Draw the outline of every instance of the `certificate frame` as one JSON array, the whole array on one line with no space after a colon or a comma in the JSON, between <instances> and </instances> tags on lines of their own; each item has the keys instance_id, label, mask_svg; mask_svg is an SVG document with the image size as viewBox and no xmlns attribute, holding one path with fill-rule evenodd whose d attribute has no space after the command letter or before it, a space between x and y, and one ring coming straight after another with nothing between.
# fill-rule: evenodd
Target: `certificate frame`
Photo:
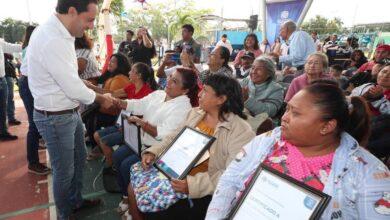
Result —
<instances>
[{"instance_id":1,"label":"certificate frame","mask_svg":"<svg viewBox=\"0 0 390 220\"><path fill-rule=\"evenodd\" d=\"M140 126L139 126L134 123L132 123L130 124L137 127L137 146L132 146L128 143L126 141L125 135L126 137L125 130L125 126L130 123L127 121L127 117L130 117L125 114L121 114L122 130L123 128L122 137L123 143L127 146L139 157L141 157L142 149L141 134L141 130Z\"/></svg>"},{"instance_id":2,"label":"certificate frame","mask_svg":"<svg viewBox=\"0 0 390 220\"><path fill-rule=\"evenodd\" d=\"M162 173L169 179L179 179L181 180L185 178L197 162L202 156L211 146L216 139L215 137L206 134L200 131L188 126L185 126L176 136L174 139L163 151L156 159L153 165L156 168ZM208 142L203 146L201 151L199 152L185 169L184 172L177 177L174 177L170 174L165 171L157 162L158 161L164 156L175 143L187 129L188 129L208 139Z\"/></svg>"},{"instance_id":3,"label":"certificate frame","mask_svg":"<svg viewBox=\"0 0 390 220\"><path fill-rule=\"evenodd\" d=\"M316 220L320 219L323 212L325 210L332 197L320 191L301 182L268 166L262 163L256 170L251 180L241 196L232 209L228 215L227 219L232 220L234 218L255 184L261 172L265 171L270 173L281 179L283 181L287 181L287 183L296 187L300 190L304 190L308 193L313 194L321 199L320 200L317 205L313 210L309 219L312 220Z\"/></svg>"}]
</instances>

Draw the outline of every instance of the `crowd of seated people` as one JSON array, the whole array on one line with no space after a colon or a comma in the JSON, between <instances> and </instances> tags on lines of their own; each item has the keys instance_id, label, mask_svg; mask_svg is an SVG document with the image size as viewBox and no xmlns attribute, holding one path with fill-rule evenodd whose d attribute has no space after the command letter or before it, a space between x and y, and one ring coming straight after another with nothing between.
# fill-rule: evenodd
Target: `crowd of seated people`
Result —
<instances>
[{"instance_id":1,"label":"crowd of seated people","mask_svg":"<svg viewBox=\"0 0 390 220\"><path fill-rule=\"evenodd\" d=\"M390 108L390 45L382 45L377 48L373 60L368 62L361 50L353 50L349 63L329 66L328 58L324 52L319 51L309 54L303 66L284 66L291 72L289 83L278 76L276 56L267 56L273 53L280 54L280 39L272 48L265 39L262 48L255 34L248 34L244 41L244 49L239 52L233 64L229 64L230 50L223 46L218 46L210 53L206 68L198 63L200 46L192 37L194 30L192 26L183 25L183 39L177 43L175 50L166 51L162 64L155 70L160 84L156 82L151 60L154 55L154 42L144 27L137 31L137 38L131 45L136 49L131 52L134 59L130 63L127 54L117 53L112 55L106 72L100 75L90 52L91 44L87 36L76 40L80 76L88 87L100 94L110 93L115 99L115 106L107 109L100 106L85 106L96 110L84 117L88 136L94 147L88 158L93 159L102 154L105 158L105 170L114 173L121 192L118 211L124 219L224 219L230 211L251 179L254 170L262 163L333 197L331 203L324 211L323 218L329 220L334 212L341 211L346 219L386 219L375 208L375 202L381 199L390 187L388 136ZM160 178L161 174L152 164L170 146L182 129L187 126L216 138L199 163L193 167L190 173L182 180ZM140 127L142 151L139 156L123 142L123 128L116 124L122 110L130 114L125 120ZM257 130L262 125L262 120L254 128L250 121L262 114L271 121L270 128ZM162 186L158 191L144 185ZM326 48L334 47L336 42L330 41ZM374 178L379 172L383 178Z\"/></svg>"},{"instance_id":2,"label":"crowd of seated people","mask_svg":"<svg viewBox=\"0 0 390 220\"><path fill-rule=\"evenodd\" d=\"M291 81L283 81L283 73L277 70L278 63L272 56L262 55L256 35L249 34L245 40L244 50L240 52L233 65L229 64L230 51L226 47L218 46L211 52L206 66L197 63L194 49L183 43L174 50L168 50L156 72L159 79L158 86L154 79L154 71L143 63L135 63L120 88L110 89L105 85L101 88L86 82L88 86L101 93L109 92L118 99L115 111L115 120L121 110L131 113L127 120L141 127L142 154L137 156L123 141L122 129L112 120L102 129L94 130L94 140L104 154L106 168L115 175L122 195L117 210L124 219L220 219L225 218L250 180L254 169L262 163L329 195L338 206L329 205L322 215L327 217L340 210L348 219L363 215L367 218L382 219L373 206L362 208L380 199L389 187L389 179L371 178L376 173L381 172L388 176L389 151L387 146L388 140L390 105L390 78L389 49L386 44L378 47L371 65L360 71L367 61L361 50L352 51L351 59L343 65L329 65L328 57L321 51L310 54L306 60L302 71L286 66ZM217 138L199 162L183 180L161 178L161 173L152 165L158 156L166 150L186 125ZM121 77L128 72L115 70L115 65L111 65L103 79L99 78L98 82L112 81L117 74ZM264 126L264 120L259 121L254 128L252 120L260 115L265 115L271 125ZM346 199L349 195L353 196L354 207L349 206ZM161 188L157 191L147 186L153 184ZM331 179L339 178L342 173L342 178L337 183ZM366 194L364 190L369 190L370 197ZM341 189L344 193L339 193L336 189ZM284 158L277 161L271 158ZM113 58L118 62L117 54Z\"/></svg>"}]
</instances>

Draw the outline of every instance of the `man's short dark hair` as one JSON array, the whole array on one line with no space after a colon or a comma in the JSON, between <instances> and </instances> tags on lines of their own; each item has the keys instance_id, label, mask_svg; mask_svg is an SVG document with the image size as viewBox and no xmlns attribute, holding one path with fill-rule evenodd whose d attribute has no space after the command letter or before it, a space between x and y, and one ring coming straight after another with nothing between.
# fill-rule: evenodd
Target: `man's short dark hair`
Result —
<instances>
[{"instance_id":1,"label":"man's short dark hair","mask_svg":"<svg viewBox=\"0 0 390 220\"><path fill-rule=\"evenodd\" d=\"M227 34L223 34L222 37L223 38L227 38Z\"/></svg>"},{"instance_id":2,"label":"man's short dark hair","mask_svg":"<svg viewBox=\"0 0 390 220\"><path fill-rule=\"evenodd\" d=\"M342 72L343 70L342 66L338 64L335 64L331 66L331 68L338 72Z\"/></svg>"},{"instance_id":3,"label":"man's short dark hair","mask_svg":"<svg viewBox=\"0 0 390 220\"><path fill-rule=\"evenodd\" d=\"M318 35L317 31L312 31L312 34L317 35Z\"/></svg>"},{"instance_id":4,"label":"man's short dark hair","mask_svg":"<svg viewBox=\"0 0 390 220\"><path fill-rule=\"evenodd\" d=\"M131 30L127 30L126 32L134 36L134 32Z\"/></svg>"},{"instance_id":5,"label":"man's short dark hair","mask_svg":"<svg viewBox=\"0 0 390 220\"><path fill-rule=\"evenodd\" d=\"M194 27L190 24L186 24L181 27L192 33L194 33Z\"/></svg>"},{"instance_id":6,"label":"man's short dark hair","mask_svg":"<svg viewBox=\"0 0 390 220\"><path fill-rule=\"evenodd\" d=\"M60 14L67 14L70 7L74 7L77 11L79 14L87 11L87 6L92 3L94 4L98 4L98 0L58 0L56 8L56 12Z\"/></svg>"}]
</instances>

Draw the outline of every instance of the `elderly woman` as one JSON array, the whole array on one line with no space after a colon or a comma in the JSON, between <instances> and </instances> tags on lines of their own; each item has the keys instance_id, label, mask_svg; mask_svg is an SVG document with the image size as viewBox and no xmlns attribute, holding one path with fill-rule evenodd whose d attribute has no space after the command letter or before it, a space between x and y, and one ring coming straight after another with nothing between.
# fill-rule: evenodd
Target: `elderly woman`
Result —
<instances>
[{"instance_id":1,"label":"elderly woman","mask_svg":"<svg viewBox=\"0 0 390 220\"><path fill-rule=\"evenodd\" d=\"M225 47L221 46L217 46L209 55L208 63L209 69L207 70L202 71L199 75L200 82L203 84L208 75L216 74L223 75L231 77L233 76L233 72L232 68L228 65L230 54L229 50Z\"/></svg>"},{"instance_id":2,"label":"elderly woman","mask_svg":"<svg viewBox=\"0 0 390 220\"><path fill-rule=\"evenodd\" d=\"M328 66L328 59L326 55L320 52L317 52L312 54L308 57L304 67L304 74L301 75L292 80L284 100L287 102L290 101L293 96L302 89L308 85L313 81L322 78L328 78L330 77L326 74Z\"/></svg>"},{"instance_id":3,"label":"elderly woman","mask_svg":"<svg viewBox=\"0 0 390 220\"><path fill-rule=\"evenodd\" d=\"M223 219L236 203L241 191L245 189L245 183L249 181L256 168L261 164L271 167L307 185L323 192L331 196L331 201L323 213L321 219L331 219L335 216L340 216L344 219L388 219L389 207L390 172L384 164L363 148L359 146L359 142L368 132L368 120L361 122L362 118L368 119L367 108L363 100L359 97L352 98L349 105L342 91L335 84L315 83L298 92L288 103L287 110L283 116L281 126L269 132L258 136L245 146L228 167L220 179L208 209L206 219Z\"/></svg>"},{"instance_id":4,"label":"elderly woman","mask_svg":"<svg viewBox=\"0 0 390 220\"><path fill-rule=\"evenodd\" d=\"M241 81L241 85L243 89L243 95L245 103L245 108L251 113L252 117L261 113L267 113L269 117L275 116L278 111L283 103L283 98L284 94L283 87L274 81L275 75L275 65L271 59L264 57L258 57L254 62L253 66L250 72L250 77L246 78Z\"/></svg>"},{"instance_id":5,"label":"elderly woman","mask_svg":"<svg viewBox=\"0 0 390 220\"><path fill-rule=\"evenodd\" d=\"M163 138L162 142L154 145L143 152L142 161L143 173L147 173L144 169L152 169L151 172L155 172L151 166L152 161L165 150L184 126L190 126L215 137L216 141L212 144L209 150L209 159L194 168L184 180L173 179L171 182L172 187L176 192L185 193L192 202L187 199L180 200L167 209L156 212L148 212L140 213L134 197L130 196L133 192L134 182L138 182L132 179L129 189L129 198L130 206L129 211L133 220L140 219L176 219L204 219L209 202L216 186L219 178L229 164L240 150L242 146L249 142L255 136L251 130L249 124L245 121L246 117L243 112L244 107L239 83L234 78L218 75L211 75L205 79L204 87L199 96L199 108L195 108L190 111L185 122L173 133ZM161 189L161 193L166 197L169 196L165 194L164 189ZM134 191L141 192L138 188L134 188Z\"/></svg>"}]
</instances>

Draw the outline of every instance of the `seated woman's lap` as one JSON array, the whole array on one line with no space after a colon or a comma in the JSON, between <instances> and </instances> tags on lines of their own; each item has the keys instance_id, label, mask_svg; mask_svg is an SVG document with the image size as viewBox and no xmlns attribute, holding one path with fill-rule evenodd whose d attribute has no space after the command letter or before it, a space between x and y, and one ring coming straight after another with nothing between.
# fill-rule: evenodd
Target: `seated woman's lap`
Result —
<instances>
[{"instance_id":1,"label":"seated woman's lap","mask_svg":"<svg viewBox=\"0 0 390 220\"><path fill-rule=\"evenodd\" d=\"M117 125L112 126L106 127L97 131L98 134L100 138L102 138L113 133L117 132L119 128Z\"/></svg>"},{"instance_id":2,"label":"seated woman's lap","mask_svg":"<svg viewBox=\"0 0 390 220\"><path fill-rule=\"evenodd\" d=\"M119 145L123 143L122 139L122 132L117 129L117 131L102 137L100 138L101 142L110 147L112 147L116 145Z\"/></svg>"},{"instance_id":3,"label":"seated woman's lap","mask_svg":"<svg viewBox=\"0 0 390 220\"><path fill-rule=\"evenodd\" d=\"M180 200L165 211L158 212L152 213L144 213L144 220L168 220L172 219L195 220L204 220L207 212L207 209L212 198L213 197L209 195L198 199L192 199L193 207L190 207L189 199L184 199Z\"/></svg>"}]
</instances>

